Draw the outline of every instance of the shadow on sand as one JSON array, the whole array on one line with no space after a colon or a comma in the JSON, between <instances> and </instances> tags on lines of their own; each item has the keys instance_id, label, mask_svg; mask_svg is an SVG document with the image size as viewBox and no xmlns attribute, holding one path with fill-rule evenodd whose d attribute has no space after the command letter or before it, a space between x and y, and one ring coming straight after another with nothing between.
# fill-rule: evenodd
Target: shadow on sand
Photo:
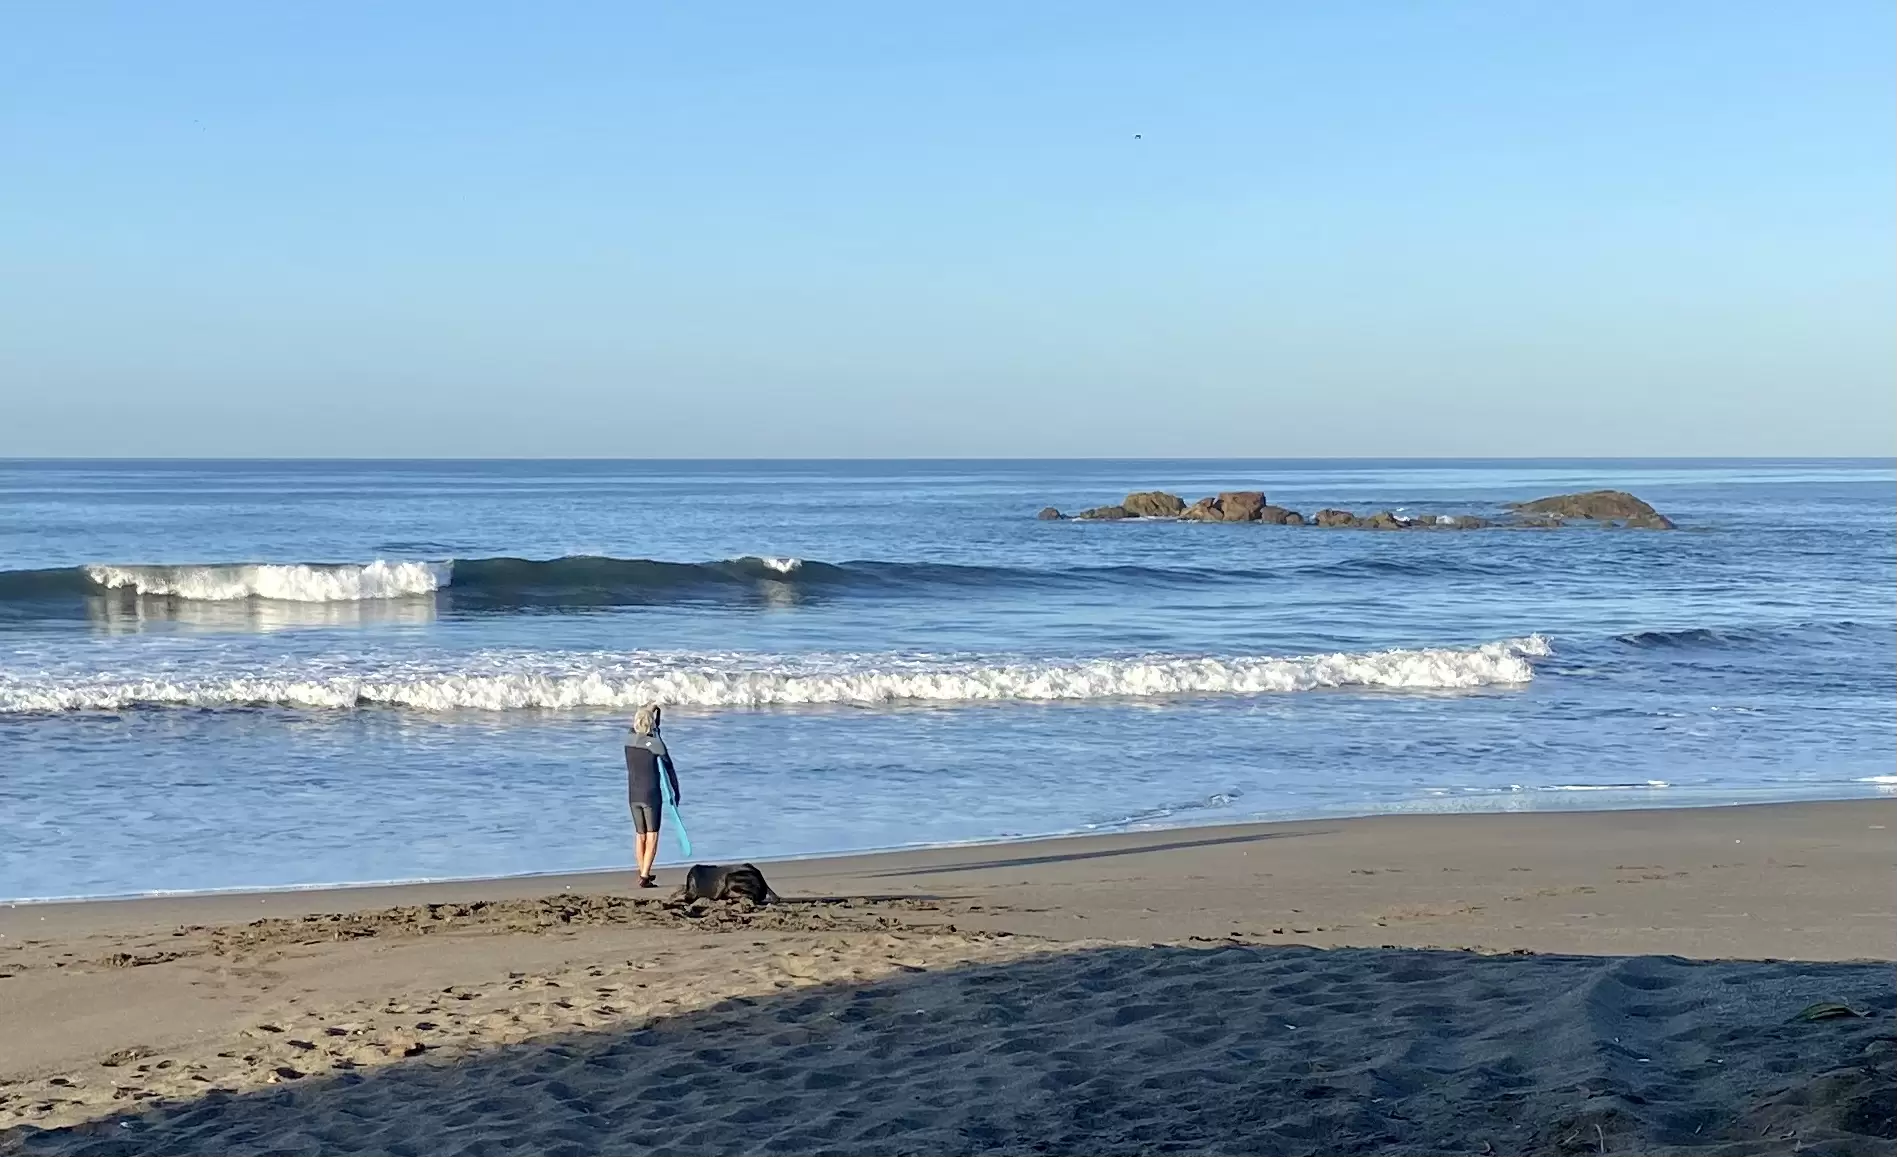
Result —
<instances>
[{"instance_id":1,"label":"shadow on sand","mask_svg":"<svg viewBox=\"0 0 1897 1157\"><path fill-rule=\"evenodd\" d=\"M0 1149L37 1154L359 1153L425 1154L742 1153L1721 1153L1892 1154L1894 1143L1893 974L1889 965L1695 962L1669 957L1484 956L1447 951L1230 947L1104 947L741 1000L620 1029L554 1036L450 1059L424 1058L242 1094L215 1096L50 1131L21 1127L0 1138ZM1796 1014L1814 1001L1847 1002L1869 1017L1806 1022Z\"/></svg>"}]
</instances>

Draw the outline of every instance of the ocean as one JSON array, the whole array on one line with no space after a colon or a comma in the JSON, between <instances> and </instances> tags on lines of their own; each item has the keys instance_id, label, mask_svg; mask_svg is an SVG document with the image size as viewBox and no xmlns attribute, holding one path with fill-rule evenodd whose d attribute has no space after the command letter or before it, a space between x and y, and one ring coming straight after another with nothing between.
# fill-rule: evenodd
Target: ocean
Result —
<instances>
[{"instance_id":1,"label":"ocean","mask_svg":"<svg viewBox=\"0 0 1897 1157\"><path fill-rule=\"evenodd\" d=\"M663 702L697 859L728 861L1109 830L1381 812L1709 805L1897 793L1897 469L1890 460L1120 461L978 462L0 461L0 899L99 896L626 868L632 857L619 743L635 706ZM1504 502L1602 486L1631 490L1677 521L1679 530L1367 531L1286 526L1036 520L1037 509L1107 505L1131 490L1264 490L1275 505L1496 515Z\"/></svg>"}]
</instances>

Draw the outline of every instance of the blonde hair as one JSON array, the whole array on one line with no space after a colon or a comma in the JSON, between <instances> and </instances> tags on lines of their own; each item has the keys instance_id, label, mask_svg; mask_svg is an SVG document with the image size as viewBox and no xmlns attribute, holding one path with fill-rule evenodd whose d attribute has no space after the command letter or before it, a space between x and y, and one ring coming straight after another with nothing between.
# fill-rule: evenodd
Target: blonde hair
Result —
<instances>
[{"instance_id":1,"label":"blonde hair","mask_svg":"<svg viewBox=\"0 0 1897 1157\"><path fill-rule=\"evenodd\" d=\"M661 719L661 709L659 705L651 704L639 708L635 715L632 726L637 734L648 736L656 735L660 731Z\"/></svg>"}]
</instances>

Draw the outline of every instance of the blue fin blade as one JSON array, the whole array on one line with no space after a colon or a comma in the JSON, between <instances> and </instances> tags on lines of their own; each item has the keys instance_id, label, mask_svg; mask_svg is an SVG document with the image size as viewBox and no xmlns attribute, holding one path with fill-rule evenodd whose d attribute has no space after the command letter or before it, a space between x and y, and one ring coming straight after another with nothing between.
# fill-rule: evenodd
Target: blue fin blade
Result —
<instances>
[{"instance_id":1,"label":"blue fin blade","mask_svg":"<svg viewBox=\"0 0 1897 1157\"><path fill-rule=\"evenodd\" d=\"M669 797L664 799L664 807L668 824L675 833L682 857L689 859L693 853L689 836L673 801Z\"/></svg>"}]
</instances>

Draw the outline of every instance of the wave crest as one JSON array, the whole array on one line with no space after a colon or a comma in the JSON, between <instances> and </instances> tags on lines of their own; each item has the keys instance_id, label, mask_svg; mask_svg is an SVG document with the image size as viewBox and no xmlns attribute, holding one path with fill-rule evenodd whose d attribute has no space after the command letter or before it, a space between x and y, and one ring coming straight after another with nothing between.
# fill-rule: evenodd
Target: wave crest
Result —
<instances>
[{"instance_id":1,"label":"wave crest","mask_svg":"<svg viewBox=\"0 0 1897 1157\"><path fill-rule=\"evenodd\" d=\"M807 657L799 660L687 657L614 663L597 658L524 661L513 671L394 671L339 675L300 670L253 678L29 681L0 676L0 713L49 713L153 707L229 708L266 706L332 709L392 707L431 712L629 708L651 702L706 708L747 708L834 704L883 705L910 702L1066 701L1196 695L1250 695L1342 688L1453 690L1524 684L1534 678L1530 658L1552 653L1546 639L1534 636L1463 648L1413 649L1291 657L1152 657L1004 663L897 658L879 662L858 657Z\"/></svg>"},{"instance_id":2,"label":"wave crest","mask_svg":"<svg viewBox=\"0 0 1897 1157\"><path fill-rule=\"evenodd\" d=\"M84 573L91 582L107 590L126 589L141 595L204 601L227 601L255 598L279 601L315 603L387 599L432 593L449 584L453 564L375 561L367 564L255 564L184 566L87 566Z\"/></svg>"},{"instance_id":3,"label":"wave crest","mask_svg":"<svg viewBox=\"0 0 1897 1157\"><path fill-rule=\"evenodd\" d=\"M763 555L699 562L574 555L543 560L502 556L429 561L377 560L366 563L219 563L192 565L105 564L37 570L0 570L0 616L27 618L83 612L87 598L128 596L189 602L226 603L248 600L290 603L358 602L435 595L444 607L499 611L521 608L581 608L689 601L775 601L790 593L809 597L901 595L929 591L1018 587L1060 590L1110 591L1131 588L1190 589L1239 582L1295 581L1309 577L1371 581L1454 572L1489 573L1495 568L1456 560L1367 558L1231 568L1125 564L1036 567L861 559L836 563Z\"/></svg>"}]
</instances>

